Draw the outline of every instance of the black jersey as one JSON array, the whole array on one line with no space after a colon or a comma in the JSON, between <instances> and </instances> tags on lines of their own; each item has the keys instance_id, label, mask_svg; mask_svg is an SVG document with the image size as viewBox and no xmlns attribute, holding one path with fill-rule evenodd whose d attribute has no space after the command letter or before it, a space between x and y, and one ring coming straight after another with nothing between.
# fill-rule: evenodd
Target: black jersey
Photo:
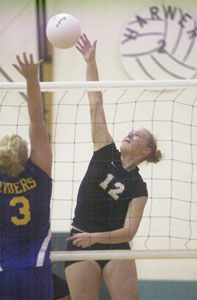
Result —
<instances>
[{"instance_id":1,"label":"black jersey","mask_svg":"<svg viewBox=\"0 0 197 300\"><path fill-rule=\"evenodd\" d=\"M134 198L148 195L146 185L139 173L138 166L134 171L129 172L123 168L120 156L121 154L116 148L115 144L113 143L94 152L93 156L88 167L88 169L82 181L79 189L75 214L72 225L73 225L82 230L88 232L100 232L116 230L123 227L126 215L130 201Z\"/></svg>"}]
</instances>

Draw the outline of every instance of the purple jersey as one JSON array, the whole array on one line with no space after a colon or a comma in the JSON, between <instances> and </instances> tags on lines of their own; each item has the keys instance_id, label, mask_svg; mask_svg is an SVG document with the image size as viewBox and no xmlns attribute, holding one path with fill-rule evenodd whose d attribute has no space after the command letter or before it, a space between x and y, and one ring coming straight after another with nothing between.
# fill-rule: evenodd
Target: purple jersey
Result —
<instances>
[{"instance_id":1,"label":"purple jersey","mask_svg":"<svg viewBox=\"0 0 197 300\"><path fill-rule=\"evenodd\" d=\"M50 264L50 242L51 238L49 218L50 216L50 203L52 187L52 179L41 169L30 160L28 160L25 166L25 170L17 177L12 177L0 172L0 271L22 268L33 267L39 267Z\"/></svg>"}]
</instances>

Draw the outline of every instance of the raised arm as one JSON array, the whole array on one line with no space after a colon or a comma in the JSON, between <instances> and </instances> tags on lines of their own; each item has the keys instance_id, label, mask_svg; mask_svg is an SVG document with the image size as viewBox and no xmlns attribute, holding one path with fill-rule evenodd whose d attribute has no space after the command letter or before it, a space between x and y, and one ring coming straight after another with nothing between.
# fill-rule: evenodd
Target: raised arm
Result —
<instances>
[{"instance_id":1,"label":"raised arm","mask_svg":"<svg viewBox=\"0 0 197 300\"><path fill-rule=\"evenodd\" d=\"M16 56L18 64L12 64L20 74L25 77L27 84L28 109L30 119L29 136L30 134L31 150L30 159L50 176L51 176L52 160L52 155L48 135L45 122L43 116L43 105L38 76L39 67L42 62L41 59L38 63L34 63L33 56L31 53L28 58L25 52L22 59L19 55Z\"/></svg>"},{"instance_id":2,"label":"raised arm","mask_svg":"<svg viewBox=\"0 0 197 300\"><path fill-rule=\"evenodd\" d=\"M113 142L112 138L108 131L105 116L103 105L103 99L101 91L89 91L88 94L90 107L91 127L92 138L94 145L94 149L95 151ZM76 46L76 47L83 56L87 64L86 71L86 81L98 81L99 79L98 72L95 55L96 49L96 40L92 45L89 40L85 34L83 34L80 39Z\"/></svg>"}]
</instances>

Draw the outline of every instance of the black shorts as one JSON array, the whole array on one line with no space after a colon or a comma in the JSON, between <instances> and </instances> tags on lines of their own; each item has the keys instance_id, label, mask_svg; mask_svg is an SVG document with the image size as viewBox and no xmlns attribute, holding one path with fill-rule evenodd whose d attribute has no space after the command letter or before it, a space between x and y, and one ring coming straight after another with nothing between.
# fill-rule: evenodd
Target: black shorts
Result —
<instances>
[{"instance_id":1,"label":"black shorts","mask_svg":"<svg viewBox=\"0 0 197 300\"><path fill-rule=\"evenodd\" d=\"M54 294L54 299L59 299L65 297L69 295L69 290L66 280L62 279L61 277L54 273L52 274L53 278Z\"/></svg>"},{"instance_id":2,"label":"black shorts","mask_svg":"<svg viewBox=\"0 0 197 300\"><path fill-rule=\"evenodd\" d=\"M73 245L72 241L68 241L67 244L67 251L76 251L99 250L127 250L131 249L129 244L128 242L117 244L103 244L97 243L89 247L85 248L80 247ZM104 266L111 260L96 260L96 261L103 270ZM66 261L65 264L65 268L74 263L78 262L80 261ZM70 236L73 236L74 233L79 233L79 231L72 229L70 233Z\"/></svg>"}]
</instances>

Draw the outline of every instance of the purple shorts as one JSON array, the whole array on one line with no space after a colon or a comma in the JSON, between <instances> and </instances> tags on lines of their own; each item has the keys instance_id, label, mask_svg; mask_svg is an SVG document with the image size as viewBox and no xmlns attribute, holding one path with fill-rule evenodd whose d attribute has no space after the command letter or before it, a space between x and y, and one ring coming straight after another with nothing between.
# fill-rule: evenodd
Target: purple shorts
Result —
<instances>
[{"instance_id":1,"label":"purple shorts","mask_svg":"<svg viewBox=\"0 0 197 300\"><path fill-rule=\"evenodd\" d=\"M16 269L4 271L0 272L0 299L3 300L45 300L53 300L53 282L52 277L51 266L47 266L41 267L36 267L20 269Z\"/></svg>"}]
</instances>

